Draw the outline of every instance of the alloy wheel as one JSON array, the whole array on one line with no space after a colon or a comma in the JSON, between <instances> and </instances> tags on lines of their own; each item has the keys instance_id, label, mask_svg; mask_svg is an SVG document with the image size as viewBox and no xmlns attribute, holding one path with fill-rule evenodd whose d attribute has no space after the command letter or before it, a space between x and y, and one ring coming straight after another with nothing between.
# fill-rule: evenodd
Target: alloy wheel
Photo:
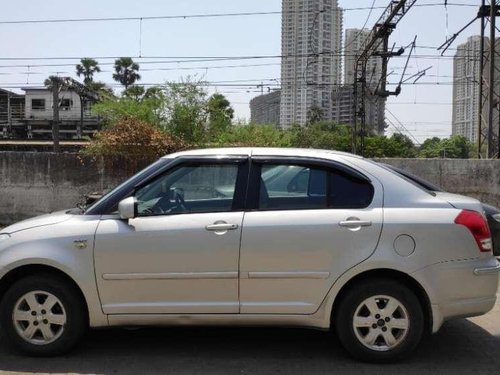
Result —
<instances>
[{"instance_id":1,"label":"alloy wheel","mask_svg":"<svg viewBox=\"0 0 500 375\"><path fill-rule=\"evenodd\" d=\"M408 334L410 326L410 321L408 312L404 305L397 299L393 297L384 295L378 295L366 299L356 308L352 323L355 335L360 342L366 347L375 351L388 351L393 349L403 342Z\"/></svg>"},{"instance_id":2,"label":"alloy wheel","mask_svg":"<svg viewBox=\"0 0 500 375\"><path fill-rule=\"evenodd\" d=\"M37 345L46 345L55 341L63 334L67 319L66 311L60 299L51 293L44 291L30 291L19 298L14 307L12 315L14 326L19 336L29 343Z\"/></svg>"}]
</instances>

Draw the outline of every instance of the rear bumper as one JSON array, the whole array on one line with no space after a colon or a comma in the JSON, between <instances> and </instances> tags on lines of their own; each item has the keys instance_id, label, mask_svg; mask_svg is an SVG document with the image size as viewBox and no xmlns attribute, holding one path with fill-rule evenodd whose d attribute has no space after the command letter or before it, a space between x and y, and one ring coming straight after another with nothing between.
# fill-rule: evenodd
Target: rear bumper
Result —
<instances>
[{"instance_id":1,"label":"rear bumper","mask_svg":"<svg viewBox=\"0 0 500 375\"><path fill-rule=\"evenodd\" d=\"M414 273L413 276L420 282L427 292L431 303L433 323L432 331L437 332L444 321L454 318L478 316L487 313L495 306L500 272L500 262L493 257L480 258L482 259L456 261L441 263L427 267Z\"/></svg>"},{"instance_id":2,"label":"rear bumper","mask_svg":"<svg viewBox=\"0 0 500 375\"><path fill-rule=\"evenodd\" d=\"M488 275L492 275L499 274L500 272L500 262L497 261L497 264L492 266L486 267L479 267L474 270L474 274L478 276Z\"/></svg>"}]
</instances>

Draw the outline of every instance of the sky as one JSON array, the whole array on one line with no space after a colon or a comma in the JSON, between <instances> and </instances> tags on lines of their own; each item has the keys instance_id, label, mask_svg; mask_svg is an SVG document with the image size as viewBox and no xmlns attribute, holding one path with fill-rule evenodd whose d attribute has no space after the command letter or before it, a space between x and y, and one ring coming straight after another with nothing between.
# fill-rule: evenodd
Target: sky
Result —
<instances>
[{"instance_id":1,"label":"sky","mask_svg":"<svg viewBox=\"0 0 500 375\"><path fill-rule=\"evenodd\" d=\"M261 92L259 84L275 86L280 77L280 58L193 62L189 57L279 56L281 52L281 15L277 14L231 17L113 21L99 22L31 23L2 24L3 21L120 17L140 17L213 13L280 12L281 0L141 0L87 0L83 2L72 0L1 0L0 27L0 87L18 91L23 87L41 84L48 75L74 76L74 66L80 57L96 57L104 70L95 78L112 84L112 64L116 56L132 56L141 66L142 83L158 84L191 76L213 83L209 92L219 91L230 99L238 118L248 120L250 116L249 101ZM438 50L422 47L437 47L476 15L480 0L450 0L446 10L443 0L418 0L416 4L438 4L432 7L414 7L400 23L391 36L391 43L397 47L409 45L417 34L416 57L410 58L408 74L431 67L417 85L405 85L400 95L389 99L386 116L389 121L396 123L399 130L413 137L419 142L432 136L445 137L451 134L452 90L453 50L448 51L442 59ZM371 28L390 0L339 0L339 5L345 9L344 28L360 28L366 23ZM406 63L406 58L393 58L389 67L389 82L396 83L400 80L401 68ZM454 48L468 37L479 33L479 23L477 22L457 38ZM388 130L388 135L397 130L392 126ZM370 14L369 9L373 3L375 8ZM366 8L357 11L351 8Z\"/></svg>"}]
</instances>

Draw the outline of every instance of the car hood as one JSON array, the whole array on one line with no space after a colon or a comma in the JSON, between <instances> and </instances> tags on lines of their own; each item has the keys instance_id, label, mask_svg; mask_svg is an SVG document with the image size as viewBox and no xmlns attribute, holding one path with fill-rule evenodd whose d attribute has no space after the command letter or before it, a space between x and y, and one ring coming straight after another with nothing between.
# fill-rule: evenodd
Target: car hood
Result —
<instances>
[{"instance_id":1,"label":"car hood","mask_svg":"<svg viewBox=\"0 0 500 375\"><path fill-rule=\"evenodd\" d=\"M454 207L460 209L474 210L475 211L485 213L481 202L477 199L466 196L444 192L433 192L438 198L448 202Z\"/></svg>"},{"instance_id":2,"label":"car hood","mask_svg":"<svg viewBox=\"0 0 500 375\"><path fill-rule=\"evenodd\" d=\"M32 228L50 225L56 224L70 219L73 216L69 214L67 210L52 213L39 216L22 221L9 226L1 230L2 233L13 233L21 231Z\"/></svg>"}]
</instances>

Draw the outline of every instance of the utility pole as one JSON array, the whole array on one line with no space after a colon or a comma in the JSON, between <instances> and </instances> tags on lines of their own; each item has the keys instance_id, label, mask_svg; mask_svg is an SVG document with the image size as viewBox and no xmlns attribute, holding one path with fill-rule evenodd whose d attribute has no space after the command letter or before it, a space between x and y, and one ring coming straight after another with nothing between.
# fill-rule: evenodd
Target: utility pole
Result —
<instances>
[{"instance_id":1,"label":"utility pole","mask_svg":"<svg viewBox=\"0 0 500 375\"><path fill-rule=\"evenodd\" d=\"M490 5L490 40L489 63L489 77L488 110L488 135L487 139L488 145L488 158L493 158L497 152L493 140L494 128L493 130L494 112L496 105L494 100L498 100L498 95L495 95L495 65L496 43L496 19L498 8L497 1L492 1Z\"/></svg>"},{"instance_id":2,"label":"utility pole","mask_svg":"<svg viewBox=\"0 0 500 375\"><path fill-rule=\"evenodd\" d=\"M58 79L53 79L52 82L53 106L53 117L52 126L53 126L52 130L53 140L53 152L58 153L60 149L59 146L59 89L60 83Z\"/></svg>"},{"instance_id":3,"label":"utility pole","mask_svg":"<svg viewBox=\"0 0 500 375\"><path fill-rule=\"evenodd\" d=\"M485 17L480 17L481 23L480 48L480 56L479 89L479 106L478 123L477 146L477 156L479 160L482 156L482 148L483 142L482 143L483 135L482 137L483 128L482 130L483 120L483 112L484 98L483 94L484 86L484 82L483 78L484 74L485 58L485 40L484 42L485 34ZM482 0L481 10L485 8L485 0Z\"/></svg>"},{"instance_id":4,"label":"utility pole","mask_svg":"<svg viewBox=\"0 0 500 375\"><path fill-rule=\"evenodd\" d=\"M500 72L499 68L495 66L500 60L500 51L497 51L497 32L496 17L500 16L500 0L481 0L481 5L477 14L472 20L449 38L438 48L443 55L462 32L470 26L475 23L478 18L480 21L480 35L479 72L478 82L479 90L479 97L477 131L477 158L500 158L500 122L498 122L498 129L495 129L497 123L495 120L495 115L499 116L500 121L500 107L497 106L500 102L500 93L495 90L500 88ZM486 38L488 26L489 28L489 39Z\"/></svg>"},{"instance_id":5,"label":"utility pole","mask_svg":"<svg viewBox=\"0 0 500 375\"><path fill-rule=\"evenodd\" d=\"M353 94L354 98L353 112L354 122L352 142L352 149L353 153L359 152L362 156L364 152L364 139L368 132L366 124L366 101L368 93L367 80L367 67L369 59L377 56L382 59L382 72L378 89L374 92L370 94L381 101L391 95L399 95L400 88L394 92L390 92L386 90L387 80L388 61L391 57L402 55L405 49L401 48L397 51L389 51L389 38L395 28L400 21L408 12L416 2L416 0L391 0L389 4L373 28L367 40L366 46L357 59L355 66ZM357 141L359 136L360 142Z\"/></svg>"},{"instance_id":6,"label":"utility pole","mask_svg":"<svg viewBox=\"0 0 500 375\"><path fill-rule=\"evenodd\" d=\"M7 111L8 129L8 136L10 137L12 133L12 112L11 99L11 95L10 91L7 95ZM5 138L5 133L4 136Z\"/></svg>"}]
</instances>

